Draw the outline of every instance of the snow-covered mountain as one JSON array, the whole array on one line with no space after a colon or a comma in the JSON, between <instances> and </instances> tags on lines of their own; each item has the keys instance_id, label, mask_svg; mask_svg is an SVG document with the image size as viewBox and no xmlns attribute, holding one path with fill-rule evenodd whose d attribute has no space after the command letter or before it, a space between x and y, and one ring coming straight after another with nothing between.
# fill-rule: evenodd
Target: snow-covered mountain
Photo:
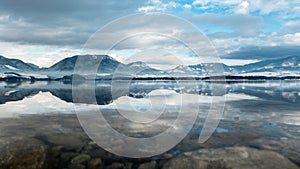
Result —
<instances>
[{"instance_id":1,"label":"snow-covered mountain","mask_svg":"<svg viewBox=\"0 0 300 169\"><path fill-rule=\"evenodd\" d=\"M220 63L204 63L185 66L181 65L171 70L159 70L151 67L143 62L135 62L127 64L122 63L106 55L83 55L84 61L79 67L83 70L89 70L90 67L98 66L100 59L101 62L98 68L97 77L150 77L186 77L190 76L199 77L204 77L225 74L223 75L244 76L300 76L300 56L291 56L283 58L266 60L241 66L230 66ZM74 68L79 55L77 55L72 57L66 58L60 61L48 68L40 68L32 64L23 62L23 61L16 59L10 59L0 56L0 73L2 78L10 74L15 73L28 77L44 78L48 77L53 78L60 78L66 76L71 76L74 72ZM82 72L83 75L86 72Z\"/></svg>"},{"instance_id":2,"label":"snow-covered mountain","mask_svg":"<svg viewBox=\"0 0 300 169\"><path fill-rule=\"evenodd\" d=\"M300 75L300 57L298 56L290 56L288 57L266 60L242 66L239 66L231 67L238 72L243 75L254 75L275 76L285 76L296 75Z\"/></svg>"},{"instance_id":3,"label":"snow-covered mountain","mask_svg":"<svg viewBox=\"0 0 300 169\"><path fill-rule=\"evenodd\" d=\"M80 57L84 57L84 63L83 61L81 65L79 65L81 70L84 70L84 68L88 69L88 68L96 65L100 63L97 61L101 60L101 62L99 66L99 72L108 73L110 73L114 71L118 66L122 65L124 65L111 57L106 55L83 55ZM73 72L77 60L79 56L80 55L77 55L72 57L66 58L60 61L48 68L44 69L46 71L57 71L61 72L68 71Z\"/></svg>"},{"instance_id":4,"label":"snow-covered mountain","mask_svg":"<svg viewBox=\"0 0 300 169\"><path fill-rule=\"evenodd\" d=\"M35 71L39 69L39 67L35 65L30 63L26 63L18 59L10 59L3 56L0 56L0 71L3 72L7 72L11 71L18 72L22 72Z\"/></svg>"},{"instance_id":5,"label":"snow-covered mountain","mask_svg":"<svg viewBox=\"0 0 300 169\"><path fill-rule=\"evenodd\" d=\"M75 66L76 63L78 58L80 57L84 58L84 62L83 62L79 65L76 67L83 71L81 72L84 74L90 71L90 68L93 67L98 66L98 72L97 74L101 76L104 75L108 75L113 74L116 70L117 68L120 69L126 66L109 56L105 55L77 55L75 56L66 58L56 63L50 67L49 68L45 68L42 70L43 72L51 77L59 78L64 76L73 74ZM101 61L99 65L99 63L100 59Z\"/></svg>"}]
</instances>

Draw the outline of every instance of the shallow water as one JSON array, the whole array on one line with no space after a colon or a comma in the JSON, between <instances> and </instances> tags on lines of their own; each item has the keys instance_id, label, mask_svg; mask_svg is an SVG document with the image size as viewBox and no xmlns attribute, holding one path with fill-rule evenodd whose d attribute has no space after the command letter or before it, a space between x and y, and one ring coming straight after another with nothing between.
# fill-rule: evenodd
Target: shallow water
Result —
<instances>
[{"instance_id":1,"label":"shallow water","mask_svg":"<svg viewBox=\"0 0 300 169\"><path fill-rule=\"evenodd\" d=\"M155 168L166 168L169 164L171 159L179 158L187 152L210 149L214 150L229 147L247 147L262 151L266 150L278 153L300 166L300 81L270 81L262 83L247 83L213 84L205 82L194 82L154 81L116 82L105 81L94 84L96 89L89 88L89 84L76 84L76 87L87 93L95 93L94 99L90 99L88 95L83 95L78 99L72 99L72 85L58 82L12 83L8 84L3 81L0 85L0 116L1 144L3 148L20 140L33 139L41 142L47 146L44 161L40 168L61 168L72 167L72 158L85 153L90 157L86 161L76 165L91 168L90 160L101 159L101 167L107 167L113 165L122 165L126 167L130 164L132 168L136 168L145 163L155 161ZM173 123L181 112L188 120L194 111L198 114L192 129L178 129L176 130L189 133L179 144L163 154L147 158L134 159L116 156L104 150L96 145L83 130L77 119L76 113L86 115L96 114L101 112L113 129L128 136L139 138L150 137L161 133L170 128L180 128ZM200 134L208 117L209 113L215 106L222 114L219 124L211 137L204 143L200 144L198 140ZM151 147L139 145L145 151L150 151ZM71 155L69 159L61 158L67 153ZM50 154L55 147L57 155ZM68 144L72 145L79 138L76 145L68 147ZM106 139L103 133L103 139L109 141L109 135ZM51 167L50 161L55 161ZM75 139L66 139L71 137Z\"/></svg>"}]
</instances>

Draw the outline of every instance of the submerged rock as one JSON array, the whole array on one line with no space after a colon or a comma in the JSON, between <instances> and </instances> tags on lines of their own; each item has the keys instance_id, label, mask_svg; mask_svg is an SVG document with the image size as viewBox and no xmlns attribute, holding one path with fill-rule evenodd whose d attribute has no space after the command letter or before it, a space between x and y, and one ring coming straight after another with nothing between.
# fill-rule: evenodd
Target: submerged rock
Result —
<instances>
[{"instance_id":1,"label":"submerged rock","mask_svg":"<svg viewBox=\"0 0 300 169\"><path fill-rule=\"evenodd\" d=\"M153 162L144 163L139 166L138 169L155 169L156 167L156 162L155 161L151 161Z\"/></svg>"},{"instance_id":2,"label":"submerged rock","mask_svg":"<svg viewBox=\"0 0 300 169\"><path fill-rule=\"evenodd\" d=\"M126 166L122 163L114 163L106 167L108 169L122 169Z\"/></svg>"},{"instance_id":3,"label":"submerged rock","mask_svg":"<svg viewBox=\"0 0 300 169\"><path fill-rule=\"evenodd\" d=\"M69 165L68 169L84 169L87 168L83 165L79 164L72 164L70 165Z\"/></svg>"},{"instance_id":4,"label":"submerged rock","mask_svg":"<svg viewBox=\"0 0 300 169\"><path fill-rule=\"evenodd\" d=\"M74 149L75 150L79 150L86 144L80 137L75 134L52 134L50 135L44 136L41 140L47 143L52 145L61 146L65 148L66 149L70 150Z\"/></svg>"},{"instance_id":5,"label":"submerged rock","mask_svg":"<svg viewBox=\"0 0 300 169\"><path fill-rule=\"evenodd\" d=\"M163 167L163 169L185 169L189 168L202 169L255 169L298 169L300 168L290 161L290 160L275 152L255 149L251 148L243 147L228 147L230 148L208 149L203 149L189 153L186 153L187 155L182 154L174 159L169 160Z\"/></svg>"},{"instance_id":6,"label":"submerged rock","mask_svg":"<svg viewBox=\"0 0 300 169\"><path fill-rule=\"evenodd\" d=\"M81 164L89 160L90 160L90 156L86 154L81 154L77 156L72 159L71 162L73 164Z\"/></svg>"},{"instance_id":7,"label":"submerged rock","mask_svg":"<svg viewBox=\"0 0 300 169\"><path fill-rule=\"evenodd\" d=\"M44 167L47 151L47 146L43 143L35 139L31 139L27 138L29 139L15 140L1 147L0 160L0 168L3 169L41 169Z\"/></svg>"},{"instance_id":8,"label":"submerged rock","mask_svg":"<svg viewBox=\"0 0 300 169\"><path fill-rule=\"evenodd\" d=\"M89 168L93 169L98 168L100 168L102 166L102 162L101 158L94 158L96 159L91 159L89 163Z\"/></svg>"}]
</instances>

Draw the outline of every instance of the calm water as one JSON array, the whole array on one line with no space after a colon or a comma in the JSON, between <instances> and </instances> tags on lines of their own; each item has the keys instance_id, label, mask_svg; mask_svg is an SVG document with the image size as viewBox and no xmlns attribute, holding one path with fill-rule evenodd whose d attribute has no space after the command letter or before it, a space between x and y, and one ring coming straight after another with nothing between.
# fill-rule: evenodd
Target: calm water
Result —
<instances>
[{"instance_id":1,"label":"calm water","mask_svg":"<svg viewBox=\"0 0 300 169\"><path fill-rule=\"evenodd\" d=\"M178 111L176 108L181 105L185 106L188 105L192 107L196 105L207 105L213 103L217 104L220 100L225 103L225 111L222 119L230 120L267 121L273 123L279 123L300 126L300 82L296 81L274 81L255 83L245 83L215 84L213 86L209 83L204 82L197 85L187 82L183 82L180 85L175 82L168 81L154 82L148 81L140 82L132 82L128 87L125 85L119 85L123 83L118 81L118 88L112 87L110 81L99 82L95 85L96 89L90 89L88 84L76 85L85 90L95 92L96 96L97 106L93 102L89 103L88 99L83 99L81 103L77 104L81 107L80 111L84 111L101 109L126 109L143 113L153 110ZM60 82L10 83L0 82L0 106L1 110L0 115L1 118L17 117L27 114L69 113L75 113L74 102L72 98L72 85ZM225 93L214 96L212 87L218 87ZM200 110L200 115L205 111L204 106ZM117 91L112 94L112 90Z\"/></svg>"},{"instance_id":2,"label":"calm water","mask_svg":"<svg viewBox=\"0 0 300 169\"><path fill-rule=\"evenodd\" d=\"M51 146L59 144L49 138L54 134L70 134L79 132L84 134L75 115L76 113L97 112L101 111L113 128L130 136L141 137L156 135L171 127L180 111L187 114L191 111L198 110L198 117L194 126L187 137L179 144L168 152L171 158L185 152L206 148L216 148L242 146L263 150L274 151L284 156L296 164L300 165L300 81L276 81L243 83L215 84L204 82L195 83L186 81L178 83L170 81L161 81L157 82L147 81L137 81L129 83L117 82L113 84L109 81L95 83L96 90L89 88L89 84L75 84L87 93L95 92L97 98L93 101L89 99L80 99L74 102L72 96L72 85L59 82L12 83L0 82L0 115L1 139L12 142L19 138L31 137L45 142ZM203 144L199 144L197 140L209 111L214 105L220 105L220 108L225 108L219 125L211 138ZM124 163L124 159L131 162L135 169L144 160L136 161L103 153L99 155L105 165L111 165L115 162ZM155 125L142 124L131 122L122 116L120 112L125 112L125 116L134 114L131 120L136 121L153 122ZM158 169L165 165L159 163L167 154L151 158L156 160ZM86 140L92 142L88 137L84 136ZM68 165L62 163L58 161L59 165Z\"/></svg>"}]
</instances>

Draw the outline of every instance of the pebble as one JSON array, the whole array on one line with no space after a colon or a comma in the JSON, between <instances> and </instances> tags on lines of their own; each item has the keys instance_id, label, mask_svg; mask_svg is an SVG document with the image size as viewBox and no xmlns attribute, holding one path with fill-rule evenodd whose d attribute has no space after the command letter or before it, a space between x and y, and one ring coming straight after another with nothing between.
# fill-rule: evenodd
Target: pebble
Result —
<instances>
[{"instance_id":1,"label":"pebble","mask_svg":"<svg viewBox=\"0 0 300 169\"><path fill-rule=\"evenodd\" d=\"M81 154L77 156L72 159L71 162L73 164L81 164L87 161L91 158L89 155L85 154Z\"/></svg>"},{"instance_id":2,"label":"pebble","mask_svg":"<svg viewBox=\"0 0 300 169\"><path fill-rule=\"evenodd\" d=\"M89 163L89 167L92 168L100 167L102 165L102 161L101 158L94 158L96 159L91 159Z\"/></svg>"},{"instance_id":3,"label":"pebble","mask_svg":"<svg viewBox=\"0 0 300 169\"><path fill-rule=\"evenodd\" d=\"M141 164L138 168L139 169L155 169L156 167L156 163L157 165L156 161L152 161L150 162Z\"/></svg>"},{"instance_id":4,"label":"pebble","mask_svg":"<svg viewBox=\"0 0 300 169\"><path fill-rule=\"evenodd\" d=\"M78 164L72 164L68 166L68 169L85 169L86 167L84 165Z\"/></svg>"},{"instance_id":5,"label":"pebble","mask_svg":"<svg viewBox=\"0 0 300 169\"><path fill-rule=\"evenodd\" d=\"M123 163L112 163L112 164L106 167L106 169L123 169L125 167Z\"/></svg>"}]
</instances>

